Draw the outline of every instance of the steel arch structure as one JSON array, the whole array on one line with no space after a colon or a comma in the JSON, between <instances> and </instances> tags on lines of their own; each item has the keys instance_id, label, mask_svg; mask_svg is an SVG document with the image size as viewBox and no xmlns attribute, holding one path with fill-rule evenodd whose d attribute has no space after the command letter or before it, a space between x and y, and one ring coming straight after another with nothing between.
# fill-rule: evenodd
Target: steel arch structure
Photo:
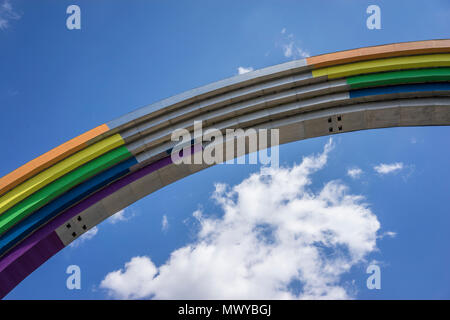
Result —
<instances>
[{"instance_id":1,"label":"steel arch structure","mask_svg":"<svg viewBox=\"0 0 450 320\"><path fill-rule=\"evenodd\" d=\"M84 233L108 217L143 197L173 182L210 166L206 164L198 165L174 165L170 156L174 143L169 137L176 128L184 128L192 132L194 120L200 120L208 127L220 129L254 128L279 129L280 144L337 133L368 129L403 126L450 125L450 39L390 44L332 53L289 62L240 75L188 91L142 108L99 126L63 144L18 168L0 179L0 297L4 297L21 281L51 257Z\"/></svg>"}]
</instances>

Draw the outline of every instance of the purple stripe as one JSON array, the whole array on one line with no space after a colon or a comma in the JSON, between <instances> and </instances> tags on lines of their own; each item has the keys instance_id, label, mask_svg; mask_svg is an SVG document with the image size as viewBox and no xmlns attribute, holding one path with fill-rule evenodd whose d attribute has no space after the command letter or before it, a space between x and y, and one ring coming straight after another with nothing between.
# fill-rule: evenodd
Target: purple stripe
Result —
<instances>
[{"instance_id":1,"label":"purple stripe","mask_svg":"<svg viewBox=\"0 0 450 320\"><path fill-rule=\"evenodd\" d=\"M64 245L56 233L53 231L34 246L33 250L29 250L27 253L20 256L11 264L1 271L0 276L0 298L2 298L8 294L13 288L30 274L42 264L59 251L64 248Z\"/></svg>"},{"instance_id":2,"label":"purple stripe","mask_svg":"<svg viewBox=\"0 0 450 320\"><path fill-rule=\"evenodd\" d=\"M169 156L146 166L111 184L105 188L87 198L58 216L47 224L35 232L15 247L0 260L0 298L2 298L14 288L19 283L32 272L64 247L60 239L54 231L56 229L67 221L101 200L129 184L163 167L172 163L171 157Z\"/></svg>"}]
</instances>

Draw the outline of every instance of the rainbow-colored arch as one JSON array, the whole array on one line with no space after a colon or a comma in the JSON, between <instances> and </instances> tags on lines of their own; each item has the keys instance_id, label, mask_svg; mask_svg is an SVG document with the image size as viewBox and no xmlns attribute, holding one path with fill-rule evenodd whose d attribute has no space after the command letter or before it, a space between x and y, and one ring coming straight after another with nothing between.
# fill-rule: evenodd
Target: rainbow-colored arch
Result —
<instances>
[{"instance_id":1,"label":"rainbow-colored arch","mask_svg":"<svg viewBox=\"0 0 450 320\"><path fill-rule=\"evenodd\" d=\"M281 64L241 75L198 88L144 107L89 131L38 157L0 179L0 297L4 297L22 280L52 256L88 230L111 215L163 186L203 169L210 165L173 165L170 152L174 144L169 138L175 128L193 129L193 120L202 120L207 126L224 130L228 128L279 128L281 143L342 132L385 127L402 126L450 125L450 40L431 40L378 46L327 54Z\"/></svg>"}]
</instances>

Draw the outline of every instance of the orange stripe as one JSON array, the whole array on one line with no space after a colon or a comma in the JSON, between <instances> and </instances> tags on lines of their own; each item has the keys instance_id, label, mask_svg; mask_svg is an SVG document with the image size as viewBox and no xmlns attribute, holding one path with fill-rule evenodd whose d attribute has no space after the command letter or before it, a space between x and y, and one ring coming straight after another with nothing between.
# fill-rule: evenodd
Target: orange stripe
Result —
<instances>
[{"instance_id":1,"label":"orange stripe","mask_svg":"<svg viewBox=\"0 0 450 320\"><path fill-rule=\"evenodd\" d=\"M432 40L400 43L368 47L344 51L332 53L306 58L308 65L313 65L314 68L320 68L335 65L360 61L390 57L436 53L450 52L450 39L445 39L443 40Z\"/></svg>"},{"instance_id":2,"label":"orange stripe","mask_svg":"<svg viewBox=\"0 0 450 320\"><path fill-rule=\"evenodd\" d=\"M92 139L109 130L108 125L103 124L76 137L51 150L27 163L1 178L0 179L0 195L8 191L37 173L47 168L68 156L82 149L88 145L87 143Z\"/></svg>"}]
</instances>

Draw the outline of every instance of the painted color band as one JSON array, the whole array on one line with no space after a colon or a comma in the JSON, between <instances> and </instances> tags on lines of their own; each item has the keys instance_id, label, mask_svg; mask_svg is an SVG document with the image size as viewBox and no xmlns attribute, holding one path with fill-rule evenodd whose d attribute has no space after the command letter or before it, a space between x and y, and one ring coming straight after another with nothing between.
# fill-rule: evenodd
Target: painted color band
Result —
<instances>
[{"instance_id":1,"label":"painted color band","mask_svg":"<svg viewBox=\"0 0 450 320\"><path fill-rule=\"evenodd\" d=\"M394 85L410 83L433 82L437 82L450 81L450 68L433 68L431 69L423 69L400 71L380 73L356 76L347 78L347 84L349 84L352 89L357 89L366 87Z\"/></svg>"},{"instance_id":2,"label":"painted color band","mask_svg":"<svg viewBox=\"0 0 450 320\"><path fill-rule=\"evenodd\" d=\"M129 168L137 163L136 159L133 157L97 175L56 199L29 216L0 237L0 256L4 254L10 248L40 226L61 212L90 194L98 190L107 184L129 173Z\"/></svg>"},{"instance_id":3,"label":"painted color band","mask_svg":"<svg viewBox=\"0 0 450 320\"><path fill-rule=\"evenodd\" d=\"M361 89L350 91L350 98L356 98L368 96L387 94L401 93L414 92L422 92L445 91L450 91L450 83L428 83L424 84L413 84L393 86L381 87Z\"/></svg>"},{"instance_id":4,"label":"painted color band","mask_svg":"<svg viewBox=\"0 0 450 320\"><path fill-rule=\"evenodd\" d=\"M52 256L65 247L54 230L67 221L91 206L122 188L135 181L159 169L172 163L171 157L166 157L139 170L109 185L105 188L85 199L56 217L37 231L20 243L4 256L0 260L0 298L2 298L27 276L46 261Z\"/></svg>"},{"instance_id":5,"label":"painted color band","mask_svg":"<svg viewBox=\"0 0 450 320\"><path fill-rule=\"evenodd\" d=\"M0 235L3 234L14 225L27 216L53 199L67 191L73 187L115 164L120 162L132 156L131 155L126 147L122 146L107 153L97 158L83 166L71 172L30 196L0 216Z\"/></svg>"},{"instance_id":6,"label":"painted color band","mask_svg":"<svg viewBox=\"0 0 450 320\"><path fill-rule=\"evenodd\" d=\"M65 159L21 184L7 193L0 197L0 214L4 212L16 204L50 183L84 164L113 149L125 143L119 134L116 134L88 147Z\"/></svg>"},{"instance_id":7,"label":"painted color band","mask_svg":"<svg viewBox=\"0 0 450 320\"><path fill-rule=\"evenodd\" d=\"M446 67L450 66L450 54L434 54L430 55L425 55L390 58L366 61L342 65L323 68L312 71L313 77L328 76L329 79L352 76L367 73L372 73L404 69L439 67Z\"/></svg>"},{"instance_id":8,"label":"painted color band","mask_svg":"<svg viewBox=\"0 0 450 320\"><path fill-rule=\"evenodd\" d=\"M321 68L329 66L349 63L367 60L379 59L389 57L404 56L450 52L450 39L443 39L441 40L430 40L409 42L397 43L360 48L336 52L324 54L306 58L307 64L316 68Z\"/></svg>"},{"instance_id":9,"label":"painted color band","mask_svg":"<svg viewBox=\"0 0 450 320\"><path fill-rule=\"evenodd\" d=\"M0 179L0 195L1 195L10 190L24 181L41 171L47 168L68 156L86 147L89 141L102 134L108 131L109 129L107 125L103 124L76 137L57 147L34 159L1 178Z\"/></svg>"}]
</instances>

